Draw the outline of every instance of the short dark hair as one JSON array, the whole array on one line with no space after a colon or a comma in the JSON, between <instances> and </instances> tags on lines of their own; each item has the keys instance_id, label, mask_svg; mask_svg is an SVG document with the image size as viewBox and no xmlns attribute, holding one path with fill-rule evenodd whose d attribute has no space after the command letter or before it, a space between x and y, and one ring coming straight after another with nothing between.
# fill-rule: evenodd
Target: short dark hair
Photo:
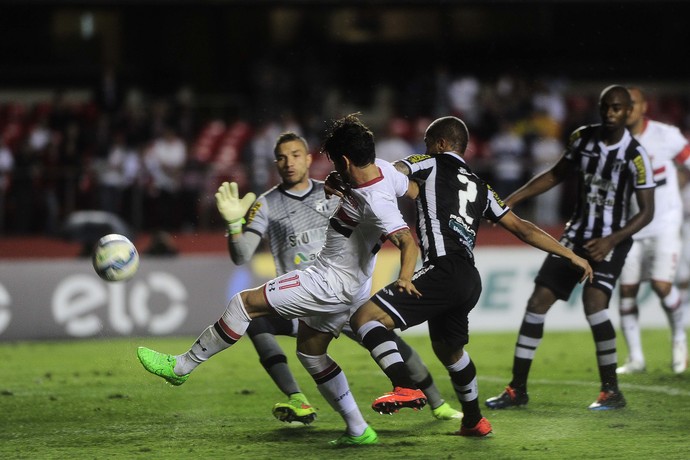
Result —
<instances>
[{"instance_id":1,"label":"short dark hair","mask_svg":"<svg viewBox=\"0 0 690 460\"><path fill-rule=\"evenodd\" d=\"M328 130L321 152L327 154L332 161L340 161L346 155L353 165L360 167L365 166L374 162L376 157L375 150L374 136L371 130L360 121L357 113L346 116L333 122Z\"/></svg>"},{"instance_id":2,"label":"short dark hair","mask_svg":"<svg viewBox=\"0 0 690 460\"><path fill-rule=\"evenodd\" d=\"M274 148L274 155L278 156L280 144L281 145L288 142L297 141L301 142L304 146L306 152L309 153L309 148L306 139L296 133L291 131L287 131L279 135L275 143Z\"/></svg>"},{"instance_id":3,"label":"short dark hair","mask_svg":"<svg viewBox=\"0 0 690 460\"><path fill-rule=\"evenodd\" d=\"M425 135L426 141L431 144L443 139L449 143L459 154L464 154L469 141L469 132L464 122L459 118L452 116L448 116L439 118L432 122L427 129Z\"/></svg>"}]
</instances>

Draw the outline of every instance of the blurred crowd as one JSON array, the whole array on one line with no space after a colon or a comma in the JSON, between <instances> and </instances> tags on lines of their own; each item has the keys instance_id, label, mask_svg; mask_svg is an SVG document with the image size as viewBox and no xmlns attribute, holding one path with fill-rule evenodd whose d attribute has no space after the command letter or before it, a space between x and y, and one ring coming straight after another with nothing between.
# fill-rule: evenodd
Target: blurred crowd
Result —
<instances>
[{"instance_id":1,"label":"blurred crowd","mask_svg":"<svg viewBox=\"0 0 690 460\"><path fill-rule=\"evenodd\" d=\"M34 234L57 235L71 213L87 210L101 210L118 216L136 231L167 232L207 230L221 227L212 196L222 180L235 180L243 191L262 192L278 181L273 164L273 142L282 131L293 130L306 137L314 154L313 177L322 179L331 169L327 159L317 154L326 120L358 110L376 134L378 156L390 161L424 150L423 135L427 124L436 117L454 113L466 121L472 135L467 157L476 172L490 182L501 196L505 196L561 156L566 136L580 125L598 122L597 103L599 87L580 85L558 79L506 76L487 81L468 75L453 76L438 72L432 85L408 85L403 89L381 84L366 99L353 102L336 89L324 90L323 101L308 110L289 110L290 102L270 107L271 97L266 96L266 110L235 108L223 112L216 103L211 111L188 87L170 95L150 95L133 88L118 95L96 94L90 99L76 100L56 91L50 99L38 102L0 101L0 234ZM651 117L679 126L683 132L690 133L689 95L658 91L649 93ZM540 225L560 224L568 211L567 185L539 197L524 213Z\"/></svg>"}]
</instances>

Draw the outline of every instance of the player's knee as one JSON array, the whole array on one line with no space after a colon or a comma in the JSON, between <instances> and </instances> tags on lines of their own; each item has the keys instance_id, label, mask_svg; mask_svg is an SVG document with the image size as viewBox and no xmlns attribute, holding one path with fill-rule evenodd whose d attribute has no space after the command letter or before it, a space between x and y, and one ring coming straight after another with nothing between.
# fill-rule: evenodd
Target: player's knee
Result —
<instances>
[{"instance_id":1,"label":"player's knee","mask_svg":"<svg viewBox=\"0 0 690 460\"><path fill-rule=\"evenodd\" d=\"M359 308L352 316L350 320L350 324L353 331L357 332L361 326L371 321L377 321L384 325L386 328L391 329L394 327L394 323L388 314L373 302L369 301Z\"/></svg>"},{"instance_id":2,"label":"player's knee","mask_svg":"<svg viewBox=\"0 0 690 460\"><path fill-rule=\"evenodd\" d=\"M652 289L661 300L670 294L672 287L672 283L669 282L653 280L651 284Z\"/></svg>"},{"instance_id":3,"label":"player's knee","mask_svg":"<svg viewBox=\"0 0 690 460\"><path fill-rule=\"evenodd\" d=\"M312 375L316 374L328 368L333 362L331 358L327 354L311 355L307 354L297 351L296 353L297 357L305 369Z\"/></svg>"}]
</instances>

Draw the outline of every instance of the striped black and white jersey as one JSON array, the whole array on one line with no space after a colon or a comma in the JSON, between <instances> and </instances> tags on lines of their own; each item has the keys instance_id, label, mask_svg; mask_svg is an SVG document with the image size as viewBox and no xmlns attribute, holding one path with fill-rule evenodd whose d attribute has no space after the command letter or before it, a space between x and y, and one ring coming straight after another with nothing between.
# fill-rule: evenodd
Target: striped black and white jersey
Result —
<instances>
[{"instance_id":1,"label":"striped black and white jersey","mask_svg":"<svg viewBox=\"0 0 690 460\"><path fill-rule=\"evenodd\" d=\"M260 196L248 212L245 232L252 232L262 237L267 236L274 259L278 276L294 269L304 269L312 265L325 240L325 236L329 218L338 205L337 197L329 199L325 198L324 183L320 181L310 180L312 185L311 190L303 196L298 196L285 191L280 185L275 186Z\"/></svg>"},{"instance_id":2,"label":"striped black and white jersey","mask_svg":"<svg viewBox=\"0 0 690 460\"><path fill-rule=\"evenodd\" d=\"M627 222L632 193L636 189L643 189L655 187L651 162L647 152L627 129L620 141L613 145L607 145L601 141L601 124L583 126L571 134L564 156L568 160L574 163L575 168L578 172L578 196L572 216L566 225L564 236L576 243L580 244L590 239L607 236L623 227Z\"/></svg>"},{"instance_id":3,"label":"striped black and white jersey","mask_svg":"<svg viewBox=\"0 0 690 460\"><path fill-rule=\"evenodd\" d=\"M445 255L461 253L473 260L473 249L476 243L477 232L482 218L497 222L509 210L489 185L473 173L462 157L456 153L446 152L441 154L431 155L413 155L402 160L410 169L410 178L421 181L420 194L416 201L417 209L417 232L422 250L423 261L426 262Z\"/></svg>"}]
</instances>

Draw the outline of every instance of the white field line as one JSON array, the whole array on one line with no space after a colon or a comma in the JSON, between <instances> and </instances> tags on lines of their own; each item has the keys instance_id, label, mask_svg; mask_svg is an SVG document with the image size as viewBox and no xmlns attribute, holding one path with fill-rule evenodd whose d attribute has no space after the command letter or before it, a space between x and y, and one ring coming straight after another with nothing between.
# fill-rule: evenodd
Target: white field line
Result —
<instances>
[{"instance_id":1,"label":"white field line","mask_svg":"<svg viewBox=\"0 0 690 460\"><path fill-rule=\"evenodd\" d=\"M633 391L639 391L662 394L672 396L681 396L690 397L690 391L666 386L656 385L643 385L623 382L619 382L620 389L629 389ZM529 384L552 385L587 386L588 387L598 387L599 381L594 379L591 381L565 380L535 379L530 379ZM496 383L506 383L511 379L508 377L499 377L478 375L478 380Z\"/></svg>"}]
</instances>

